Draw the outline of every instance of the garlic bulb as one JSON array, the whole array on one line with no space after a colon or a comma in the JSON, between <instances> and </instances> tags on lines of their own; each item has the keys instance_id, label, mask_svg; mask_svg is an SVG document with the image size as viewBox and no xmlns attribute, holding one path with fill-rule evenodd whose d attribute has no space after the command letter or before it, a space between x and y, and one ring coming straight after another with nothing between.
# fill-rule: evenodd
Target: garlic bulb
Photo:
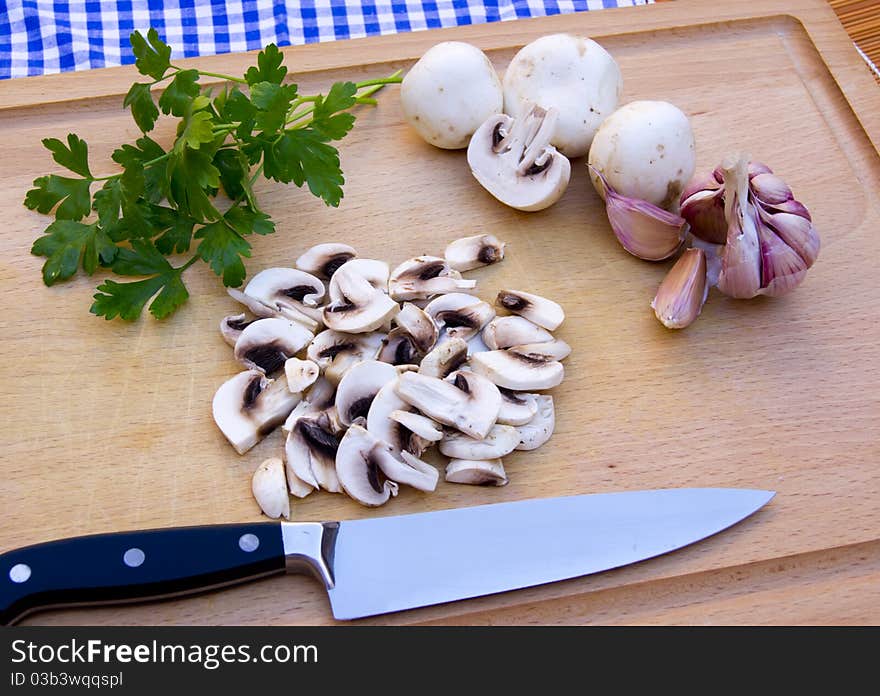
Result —
<instances>
[{"instance_id":1,"label":"garlic bulb","mask_svg":"<svg viewBox=\"0 0 880 696\"><path fill-rule=\"evenodd\" d=\"M708 176L695 178L682 194L681 213L691 226L691 233L697 239L720 246L718 253L721 262L717 280L718 289L734 298L750 298L760 294L775 296L784 294L800 284L817 257L820 246L819 237L806 207L795 199L789 187L764 164L750 161L747 155L728 158Z\"/></svg>"},{"instance_id":2,"label":"garlic bulb","mask_svg":"<svg viewBox=\"0 0 880 696\"><path fill-rule=\"evenodd\" d=\"M628 197L618 194L608 183L603 174L591 166L593 175L598 177L604 187L607 216L614 232L621 244L629 253L644 260L659 261L673 256L680 247L684 238L686 221L680 216L669 212L647 201Z\"/></svg>"}]
</instances>

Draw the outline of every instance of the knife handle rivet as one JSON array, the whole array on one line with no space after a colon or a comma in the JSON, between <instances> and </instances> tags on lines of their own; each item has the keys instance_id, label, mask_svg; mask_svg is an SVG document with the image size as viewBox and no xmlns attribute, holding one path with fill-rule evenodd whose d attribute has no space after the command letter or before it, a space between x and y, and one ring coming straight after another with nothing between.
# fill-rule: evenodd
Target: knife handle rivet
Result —
<instances>
[{"instance_id":1,"label":"knife handle rivet","mask_svg":"<svg viewBox=\"0 0 880 696\"><path fill-rule=\"evenodd\" d=\"M142 565L145 559L145 553L139 548L134 547L129 549L124 553L123 558L125 565L132 568L136 568Z\"/></svg>"},{"instance_id":2,"label":"knife handle rivet","mask_svg":"<svg viewBox=\"0 0 880 696\"><path fill-rule=\"evenodd\" d=\"M24 583L31 577L31 568L25 564L19 563L12 567L9 572L9 577L12 582L17 583Z\"/></svg>"},{"instance_id":3,"label":"knife handle rivet","mask_svg":"<svg viewBox=\"0 0 880 696\"><path fill-rule=\"evenodd\" d=\"M249 553L254 551L259 547L260 543L259 538L255 535L251 533L246 533L241 536L239 540L239 547L245 552Z\"/></svg>"}]
</instances>

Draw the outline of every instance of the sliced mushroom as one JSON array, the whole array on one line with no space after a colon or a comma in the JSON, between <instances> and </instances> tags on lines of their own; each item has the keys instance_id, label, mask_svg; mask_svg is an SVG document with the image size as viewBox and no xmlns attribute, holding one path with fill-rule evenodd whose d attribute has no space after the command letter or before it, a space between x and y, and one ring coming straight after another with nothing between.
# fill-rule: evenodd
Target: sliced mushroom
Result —
<instances>
[{"instance_id":1,"label":"sliced mushroom","mask_svg":"<svg viewBox=\"0 0 880 696\"><path fill-rule=\"evenodd\" d=\"M446 433L439 444L440 453L455 459L484 460L500 458L512 452L520 443L520 434L515 427L506 425L494 425L485 437L481 439L475 439L460 432L451 431Z\"/></svg>"},{"instance_id":2,"label":"sliced mushroom","mask_svg":"<svg viewBox=\"0 0 880 696\"><path fill-rule=\"evenodd\" d=\"M389 280L389 289L392 299L399 301L425 299L436 295L476 288L476 280L462 280L460 273L451 268L444 258L430 256L420 256L404 262L392 271Z\"/></svg>"},{"instance_id":3,"label":"sliced mushroom","mask_svg":"<svg viewBox=\"0 0 880 696\"><path fill-rule=\"evenodd\" d=\"M546 443L552 435L555 427L555 412L553 398L549 395L535 395L538 408L537 415L527 424L517 426L516 429L519 434L520 442L517 446L516 450L534 450Z\"/></svg>"},{"instance_id":4,"label":"sliced mushroom","mask_svg":"<svg viewBox=\"0 0 880 696\"><path fill-rule=\"evenodd\" d=\"M305 497L315 490L315 488L299 478L289 466L285 465L285 470L289 493L299 498L303 498Z\"/></svg>"},{"instance_id":5,"label":"sliced mushroom","mask_svg":"<svg viewBox=\"0 0 880 696\"><path fill-rule=\"evenodd\" d=\"M417 365L420 361L420 354L411 336L398 328L391 331L387 337L383 339L382 346L378 355L378 360L395 366L408 365Z\"/></svg>"},{"instance_id":6,"label":"sliced mushroom","mask_svg":"<svg viewBox=\"0 0 880 696\"><path fill-rule=\"evenodd\" d=\"M251 323L241 333L234 347L234 358L250 369L257 369L271 376L283 368L287 359L292 357L306 346L315 336L299 323L281 318L264 318Z\"/></svg>"},{"instance_id":7,"label":"sliced mushroom","mask_svg":"<svg viewBox=\"0 0 880 696\"><path fill-rule=\"evenodd\" d=\"M213 417L220 430L239 454L245 453L285 420L300 400L299 394L290 393L283 375L274 380L269 379L262 373L256 370L249 370L240 373L223 383L215 394L212 404Z\"/></svg>"},{"instance_id":8,"label":"sliced mushroom","mask_svg":"<svg viewBox=\"0 0 880 696\"><path fill-rule=\"evenodd\" d=\"M340 486L336 471L336 453L339 446L339 439L334 432L328 416L323 414L300 418L293 427L286 440L285 451L288 471L305 484L314 488L321 488L331 492L340 492Z\"/></svg>"},{"instance_id":9,"label":"sliced mushroom","mask_svg":"<svg viewBox=\"0 0 880 696\"><path fill-rule=\"evenodd\" d=\"M253 297L248 296L243 292L235 288L227 288L228 295L241 304L242 304L253 314L259 318L276 317L280 316L279 310L275 307L270 306Z\"/></svg>"},{"instance_id":10,"label":"sliced mushroom","mask_svg":"<svg viewBox=\"0 0 880 696\"><path fill-rule=\"evenodd\" d=\"M397 459L389 450L381 447L376 449L376 455L378 463L383 472L388 478L397 483L407 485L422 491L431 492L435 490L439 477L439 473L437 469L405 450L400 453L401 459Z\"/></svg>"},{"instance_id":11,"label":"sliced mushroom","mask_svg":"<svg viewBox=\"0 0 880 696\"><path fill-rule=\"evenodd\" d=\"M421 308L410 302L405 302L394 320L399 330L410 336L413 345L421 356L426 354L435 346L438 336L438 329L432 318Z\"/></svg>"},{"instance_id":12,"label":"sliced mushroom","mask_svg":"<svg viewBox=\"0 0 880 696\"><path fill-rule=\"evenodd\" d=\"M426 376L444 379L452 373L459 369L468 358L468 343L460 338L453 338L438 345L424 357L419 366L418 372Z\"/></svg>"},{"instance_id":13,"label":"sliced mushroom","mask_svg":"<svg viewBox=\"0 0 880 696\"><path fill-rule=\"evenodd\" d=\"M512 346L507 349L510 352L516 353L531 359L552 360L562 361L572 353L570 345L560 339L555 339L548 342L524 344Z\"/></svg>"},{"instance_id":14,"label":"sliced mushroom","mask_svg":"<svg viewBox=\"0 0 880 696\"><path fill-rule=\"evenodd\" d=\"M458 271L466 271L500 262L504 257L505 242L500 242L494 235L484 234L458 239L450 243L446 248L444 256L451 268Z\"/></svg>"},{"instance_id":15,"label":"sliced mushroom","mask_svg":"<svg viewBox=\"0 0 880 696\"><path fill-rule=\"evenodd\" d=\"M375 437L361 426L353 425L346 432L339 444L336 456L336 470L341 487L352 498L363 505L373 507L382 505L392 496L397 496L398 488L396 483L386 478L379 465L376 450L380 448Z\"/></svg>"},{"instance_id":16,"label":"sliced mushroom","mask_svg":"<svg viewBox=\"0 0 880 696\"><path fill-rule=\"evenodd\" d=\"M337 384L347 370L354 365L364 360L376 358L385 336L381 333L375 332L352 334L340 332L328 329L315 336L307 350L307 357L318 364L324 375L332 384Z\"/></svg>"},{"instance_id":17,"label":"sliced mushroom","mask_svg":"<svg viewBox=\"0 0 880 696\"><path fill-rule=\"evenodd\" d=\"M335 403L340 422L346 426L351 425L358 417L367 417L374 399L381 388L390 382L396 381L398 377L398 372L393 365L386 363L372 360L359 363L347 371L340 382L336 394Z\"/></svg>"},{"instance_id":18,"label":"sliced mushroom","mask_svg":"<svg viewBox=\"0 0 880 696\"><path fill-rule=\"evenodd\" d=\"M369 281L355 272L346 269L346 263L333 275L333 280L337 282L340 298L323 309L323 320L328 328L348 333L364 333L376 330L400 311L400 306L385 293L373 287Z\"/></svg>"},{"instance_id":19,"label":"sliced mushroom","mask_svg":"<svg viewBox=\"0 0 880 696\"><path fill-rule=\"evenodd\" d=\"M536 211L549 207L561 197L569 183L570 173L570 161L550 144L558 113L553 109L545 110L536 105L526 114L516 120L504 114L497 114L486 120L472 136L467 153L467 159L473 175L482 186L498 200L516 209L527 211Z\"/></svg>"},{"instance_id":20,"label":"sliced mushroom","mask_svg":"<svg viewBox=\"0 0 880 696\"><path fill-rule=\"evenodd\" d=\"M548 342L555 339L552 334L523 317L515 315L495 317L483 330L482 337L485 344L490 350L504 349L517 345Z\"/></svg>"},{"instance_id":21,"label":"sliced mushroom","mask_svg":"<svg viewBox=\"0 0 880 696\"><path fill-rule=\"evenodd\" d=\"M519 393L503 388L499 388L502 398L502 405L497 418L497 423L516 426L528 423L534 418L538 410L537 395L528 393Z\"/></svg>"},{"instance_id":22,"label":"sliced mushroom","mask_svg":"<svg viewBox=\"0 0 880 696\"><path fill-rule=\"evenodd\" d=\"M349 245L338 243L323 243L312 247L299 257L295 264L297 268L325 280L330 280L338 268L357 256L356 250Z\"/></svg>"},{"instance_id":23,"label":"sliced mushroom","mask_svg":"<svg viewBox=\"0 0 880 696\"><path fill-rule=\"evenodd\" d=\"M430 444L430 441L420 437L402 423L391 418L391 414L399 411L412 412L416 409L399 397L396 391L397 379L382 387L376 395L371 405L367 418L367 430L378 439L389 444L393 453L398 454L402 451L407 451L419 457Z\"/></svg>"},{"instance_id":24,"label":"sliced mushroom","mask_svg":"<svg viewBox=\"0 0 880 696\"><path fill-rule=\"evenodd\" d=\"M256 274L245 287L244 294L278 310L283 316L288 312L295 314L291 318L296 319L296 314L304 314L317 323L321 320L321 312L315 308L324 300L325 289L321 280L306 272L298 269L276 267L266 269Z\"/></svg>"},{"instance_id":25,"label":"sliced mushroom","mask_svg":"<svg viewBox=\"0 0 880 696\"><path fill-rule=\"evenodd\" d=\"M413 372L408 372L400 376L397 383L397 392L402 399L436 421L449 425L475 438L484 439L494 424L501 406L501 396L496 386L484 377L473 373L460 371L454 374L451 382Z\"/></svg>"},{"instance_id":26,"label":"sliced mushroom","mask_svg":"<svg viewBox=\"0 0 880 696\"><path fill-rule=\"evenodd\" d=\"M430 442L436 442L443 438L443 432L435 421L423 415L407 410L395 410L390 413L389 418L407 429L421 438Z\"/></svg>"},{"instance_id":27,"label":"sliced mushroom","mask_svg":"<svg viewBox=\"0 0 880 696\"><path fill-rule=\"evenodd\" d=\"M256 318L249 318L245 312L240 314L227 316L222 319L220 323L220 332L227 344L234 347L238 338L246 327L256 321Z\"/></svg>"},{"instance_id":28,"label":"sliced mushroom","mask_svg":"<svg viewBox=\"0 0 880 696\"><path fill-rule=\"evenodd\" d=\"M452 459L447 463L445 478L446 482L475 485L505 486L508 481L501 459L483 460Z\"/></svg>"},{"instance_id":29,"label":"sliced mushroom","mask_svg":"<svg viewBox=\"0 0 880 696\"><path fill-rule=\"evenodd\" d=\"M280 458L271 458L264 461L257 469L252 478L252 492L258 504L265 515L272 519L283 518L290 519L290 502L285 479L284 466Z\"/></svg>"},{"instance_id":30,"label":"sliced mushroom","mask_svg":"<svg viewBox=\"0 0 880 696\"><path fill-rule=\"evenodd\" d=\"M476 353L488 351L489 349L482 339L481 333L477 333L467 339L467 345L468 355L470 356Z\"/></svg>"},{"instance_id":31,"label":"sliced mushroom","mask_svg":"<svg viewBox=\"0 0 880 696\"><path fill-rule=\"evenodd\" d=\"M320 373L320 369L316 363L310 360L303 360L294 357L289 359L284 363L284 367L289 389L294 392L303 392L311 386L317 379Z\"/></svg>"},{"instance_id":32,"label":"sliced mushroom","mask_svg":"<svg viewBox=\"0 0 880 696\"><path fill-rule=\"evenodd\" d=\"M555 360L518 353L507 350L495 350L472 355L470 362L473 371L486 377L498 386L515 391L522 391L548 389L556 386L561 383L564 377L564 369L561 363Z\"/></svg>"},{"instance_id":33,"label":"sliced mushroom","mask_svg":"<svg viewBox=\"0 0 880 696\"><path fill-rule=\"evenodd\" d=\"M472 295L461 293L448 293L433 299L425 308L425 313L430 316L440 329L445 327L447 336L467 340L480 332L486 324L495 317L495 311L489 304Z\"/></svg>"},{"instance_id":34,"label":"sliced mushroom","mask_svg":"<svg viewBox=\"0 0 880 696\"><path fill-rule=\"evenodd\" d=\"M537 325L551 331L555 331L564 320L565 316L562 307L556 302L534 294L513 290L502 290L497 296L496 305L505 309L512 313L523 317Z\"/></svg>"},{"instance_id":35,"label":"sliced mushroom","mask_svg":"<svg viewBox=\"0 0 880 696\"><path fill-rule=\"evenodd\" d=\"M282 426L285 433L289 433L299 418L304 416L316 414L334 407L336 386L323 377L319 376L287 418Z\"/></svg>"},{"instance_id":36,"label":"sliced mushroom","mask_svg":"<svg viewBox=\"0 0 880 696\"><path fill-rule=\"evenodd\" d=\"M346 272L358 275L368 281L372 287L387 294L389 277L389 265L383 261L372 259L353 259L343 264ZM328 285L328 294L331 302L337 302L345 299L339 285L339 280L334 274Z\"/></svg>"}]
</instances>

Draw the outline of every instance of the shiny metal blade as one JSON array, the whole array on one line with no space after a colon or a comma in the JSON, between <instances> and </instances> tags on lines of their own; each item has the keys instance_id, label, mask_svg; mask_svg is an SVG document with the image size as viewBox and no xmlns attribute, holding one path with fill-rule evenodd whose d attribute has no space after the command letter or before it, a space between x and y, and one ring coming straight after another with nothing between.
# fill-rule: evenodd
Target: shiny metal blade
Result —
<instances>
[{"instance_id":1,"label":"shiny metal blade","mask_svg":"<svg viewBox=\"0 0 880 696\"><path fill-rule=\"evenodd\" d=\"M518 589L599 572L670 552L721 531L757 511L773 497L774 491L705 488L651 490L530 500L434 512L341 522L336 542L333 563L334 586L329 592L333 615L338 619L351 619Z\"/></svg>"}]
</instances>

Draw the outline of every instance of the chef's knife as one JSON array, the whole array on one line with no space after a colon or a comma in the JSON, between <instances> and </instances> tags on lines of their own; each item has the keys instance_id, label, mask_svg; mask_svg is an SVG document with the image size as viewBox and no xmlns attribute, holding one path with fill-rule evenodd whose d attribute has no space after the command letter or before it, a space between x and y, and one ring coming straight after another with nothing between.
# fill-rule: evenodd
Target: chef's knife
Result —
<instances>
[{"instance_id":1,"label":"chef's knife","mask_svg":"<svg viewBox=\"0 0 880 696\"><path fill-rule=\"evenodd\" d=\"M352 619L528 587L599 572L663 554L708 537L742 520L766 504L775 493L761 490L696 488L638 491L529 500L415 514L328 523L269 522L165 529L84 536L29 546L0 555L0 624L11 624L29 612L52 607L123 602L179 596L287 572L311 571L326 585L335 619Z\"/></svg>"}]
</instances>

